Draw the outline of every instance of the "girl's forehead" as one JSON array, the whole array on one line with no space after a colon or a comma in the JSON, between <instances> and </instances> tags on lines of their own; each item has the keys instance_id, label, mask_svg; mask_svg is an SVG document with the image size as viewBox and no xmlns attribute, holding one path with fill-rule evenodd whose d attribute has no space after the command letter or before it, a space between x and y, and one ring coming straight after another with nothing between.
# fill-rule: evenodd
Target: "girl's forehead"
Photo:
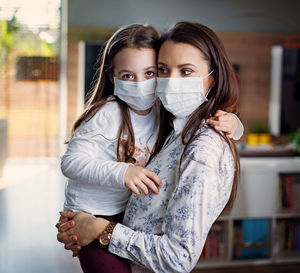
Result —
<instances>
[{"instance_id":1,"label":"girl's forehead","mask_svg":"<svg viewBox=\"0 0 300 273\"><path fill-rule=\"evenodd\" d=\"M142 68L151 66L156 64L156 53L154 49L146 48L125 48L118 52L114 58L114 67L118 69L142 69Z\"/></svg>"}]
</instances>

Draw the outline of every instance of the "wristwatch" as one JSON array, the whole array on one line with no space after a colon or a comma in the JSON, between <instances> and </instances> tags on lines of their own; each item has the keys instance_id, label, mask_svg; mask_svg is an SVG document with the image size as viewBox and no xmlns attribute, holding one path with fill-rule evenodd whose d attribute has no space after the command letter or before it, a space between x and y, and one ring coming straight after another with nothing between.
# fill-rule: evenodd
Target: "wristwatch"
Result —
<instances>
[{"instance_id":1,"label":"wristwatch","mask_svg":"<svg viewBox=\"0 0 300 273\"><path fill-rule=\"evenodd\" d=\"M100 245L105 248L107 248L110 242L111 236L115 226L116 226L117 223L113 222L109 222L109 223L106 227L104 231L100 234L99 239Z\"/></svg>"}]
</instances>

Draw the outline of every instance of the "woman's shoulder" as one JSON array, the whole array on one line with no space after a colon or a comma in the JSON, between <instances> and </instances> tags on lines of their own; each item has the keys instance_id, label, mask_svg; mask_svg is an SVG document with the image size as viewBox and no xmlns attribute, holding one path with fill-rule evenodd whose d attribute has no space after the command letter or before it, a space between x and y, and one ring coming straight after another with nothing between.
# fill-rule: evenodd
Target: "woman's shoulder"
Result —
<instances>
[{"instance_id":1,"label":"woman's shoulder","mask_svg":"<svg viewBox=\"0 0 300 273\"><path fill-rule=\"evenodd\" d=\"M198 130L197 135L198 135L195 140L195 143L198 143L198 145L202 145L200 144L203 143L209 142L216 145L220 148L228 145L224 138L216 131L210 126L208 125L204 125Z\"/></svg>"},{"instance_id":2,"label":"woman's shoulder","mask_svg":"<svg viewBox=\"0 0 300 273\"><path fill-rule=\"evenodd\" d=\"M188 154L192 154L196 158L205 156L208 157L218 157L225 154L231 155L229 145L223 137L212 128L208 125L204 125L196 132L197 136L189 145L186 150Z\"/></svg>"}]
</instances>

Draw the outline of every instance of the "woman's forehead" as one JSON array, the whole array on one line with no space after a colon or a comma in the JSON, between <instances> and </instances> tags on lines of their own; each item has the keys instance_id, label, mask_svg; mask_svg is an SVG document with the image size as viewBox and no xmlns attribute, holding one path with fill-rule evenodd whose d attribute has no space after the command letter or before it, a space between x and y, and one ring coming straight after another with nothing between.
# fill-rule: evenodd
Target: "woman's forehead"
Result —
<instances>
[{"instance_id":1,"label":"woman's forehead","mask_svg":"<svg viewBox=\"0 0 300 273\"><path fill-rule=\"evenodd\" d=\"M184 63L188 63L201 62L206 61L203 54L200 50L200 49L190 44L186 43L178 43L171 41L167 41L162 44L162 45L159 52L158 59L159 62L165 62L169 63L171 62Z\"/></svg>"}]
</instances>

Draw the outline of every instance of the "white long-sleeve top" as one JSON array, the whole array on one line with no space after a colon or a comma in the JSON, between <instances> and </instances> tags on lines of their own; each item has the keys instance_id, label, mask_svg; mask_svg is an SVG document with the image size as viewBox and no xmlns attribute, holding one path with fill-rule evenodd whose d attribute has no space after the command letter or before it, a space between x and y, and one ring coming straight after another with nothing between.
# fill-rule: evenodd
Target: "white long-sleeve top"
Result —
<instances>
[{"instance_id":1,"label":"white long-sleeve top","mask_svg":"<svg viewBox=\"0 0 300 273\"><path fill-rule=\"evenodd\" d=\"M64 175L69 178L66 184L64 209L76 211L86 211L96 215L113 215L124 211L128 200L130 196L130 191L124 186L124 175L130 163L117 162L117 139L121 121L121 113L117 102L113 101L109 101L89 120L83 123L76 131L68 146L66 151L61 160L61 169ZM134 157L137 161L136 165L145 166L157 137L159 122L156 120L157 116L155 106L148 115L139 115L129 109L135 136L135 152Z\"/></svg>"},{"instance_id":2,"label":"white long-sleeve top","mask_svg":"<svg viewBox=\"0 0 300 273\"><path fill-rule=\"evenodd\" d=\"M174 120L175 129L161 151L148 165L147 169L154 172L159 176L163 183L158 195L151 193L147 195L132 195L128 203L123 221L124 225L117 224L112 234L109 248L110 252L133 261L132 266L132 273L160 272L190 272L198 261L208 233L213 223L223 210L230 197L234 175L234 160L228 144L214 131L209 126L204 126L201 130L201 136L191 143L184 154L181 167L181 176L178 175L179 163L184 147L181 141L181 131L185 120Z\"/></svg>"}]
</instances>

